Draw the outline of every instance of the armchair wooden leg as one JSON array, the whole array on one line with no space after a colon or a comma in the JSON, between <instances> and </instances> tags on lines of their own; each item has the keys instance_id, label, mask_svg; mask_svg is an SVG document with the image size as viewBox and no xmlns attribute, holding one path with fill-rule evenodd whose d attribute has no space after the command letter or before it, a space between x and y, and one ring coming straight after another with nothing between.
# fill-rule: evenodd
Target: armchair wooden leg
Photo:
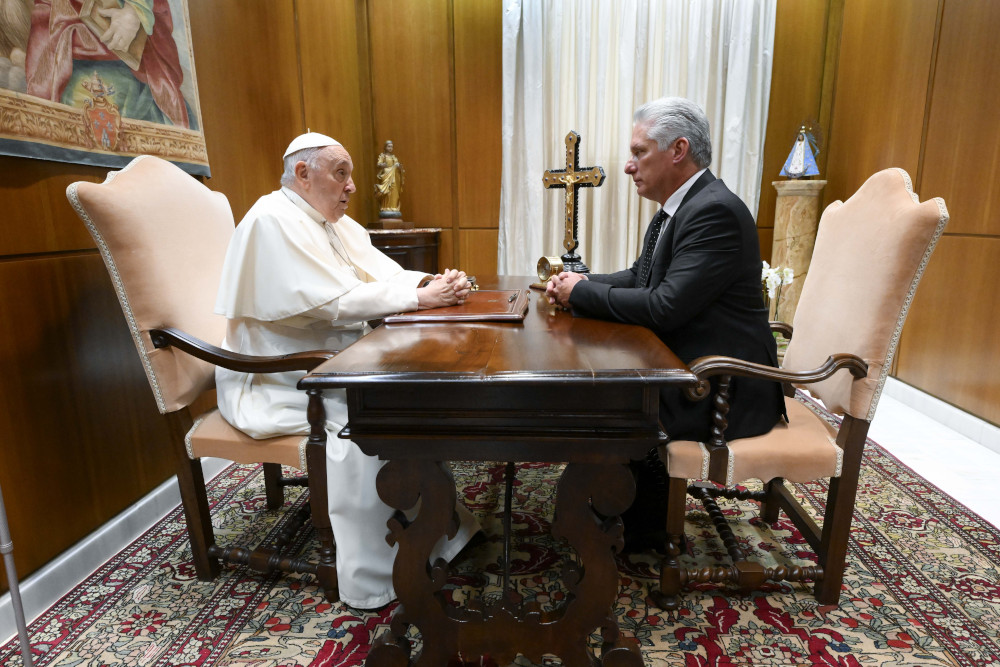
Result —
<instances>
[{"instance_id":1,"label":"armchair wooden leg","mask_svg":"<svg viewBox=\"0 0 1000 667\"><path fill-rule=\"evenodd\" d=\"M220 572L221 566L219 559L209 556L209 548L215 545L214 535L208 503L204 477L200 459L188 459L179 466L177 473L183 507L187 524L195 569L199 580L208 581L215 579Z\"/></svg>"},{"instance_id":2,"label":"armchair wooden leg","mask_svg":"<svg viewBox=\"0 0 1000 667\"><path fill-rule=\"evenodd\" d=\"M820 604L838 604L843 580L857 485L857 475L854 479L836 478L831 479L827 503L827 510L824 520L819 558L823 571L823 576L815 585L815 595Z\"/></svg>"},{"instance_id":3,"label":"armchair wooden leg","mask_svg":"<svg viewBox=\"0 0 1000 667\"><path fill-rule=\"evenodd\" d=\"M777 521L780 509L780 495L777 490L778 487L783 485L783 478L774 478L765 484L763 490L763 498L760 504L760 516L761 520L769 524Z\"/></svg>"},{"instance_id":4,"label":"armchair wooden leg","mask_svg":"<svg viewBox=\"0 0 1000 667\"><path fill-rule=\"evenodd\" d=\"M842 585L851 526L855 504L863 452L869 426L868 422L846 415L843 419L837 441L844 451L844 457L841 476L830 480L826 511L824 518L818 556L823 570L823 577L815 586L816 599L822 604L838 604Z\"/></svg>"},{"instance_id":5,"label":"armchair wooden leg","mask_svg":"<svg viewBox=\"0 0 1000 667\"><path fill-rule=\"evenodd\" d=\"M325 447L327 439L325 409L322 400L322 390L311 389L306 391L309 397L307 414L310 425L310 433L306 451L308 472L310 500L313 527L320 542L319 563L315 576L327 600L332 603L339 601L339 588L335 557L335 544L329 514Z\"/></svg>"},{"instance_id":6,"label":"armchair wooden leg","mask_svg":"<svg viewBox=\"0 0 1000 667\"><path fill-rule=\"evenodd\" d=\"M278 509L284 505L284 497L283 486L281 483L282 472L281 465L276 463L264 463L263 468L266 498L267 500L266 505L269 510L273 510Z\"/></svg>"},{"instance_id":7,"label":"armchair wooden leg","mask_svg":"<svg viewBox=\"0 0 1000 667\"><path fill-rule=\"evenodd\" d=\"M217 577L222 566L218 559L209 555L209 548L215 546L214 534L208 503L203 471L200 459L192 459L188 456L185 445L185 437L193 422L189 411L185 409L166 415L174 446L174 452L177 465L177 478L189 535L196 574L199 580L210 581Z\"/></svg>"},{"instance_id":8,"label":"armchair wooden leg","mask_svg":"<svg viewBox=\"0 0 1000 667\"><path fill-rule=\"evenodd\" d=\"M668 477L668 484L666 535L666 555L661 561L660 587L658 591L653 591L651 596L656 605L670 612L679 608L679 595L683 585L679 556L686 547L686 539L684 533L684 521L686 509L687 479Z\"/></svg>"},{"instance_id":9,"label":"armchair wooden leg","mask_svg":"<svg viewBox=\"0 0 1000 667\"><path fill-rule=\"evenodd\" d=\"M686 545L686 538L684 532L684 524L686 512L687 480L673 477L668 477L667 520L665 529L668 536L676 536L680 548L684 549Z\"/></svg>"}]
</instances>

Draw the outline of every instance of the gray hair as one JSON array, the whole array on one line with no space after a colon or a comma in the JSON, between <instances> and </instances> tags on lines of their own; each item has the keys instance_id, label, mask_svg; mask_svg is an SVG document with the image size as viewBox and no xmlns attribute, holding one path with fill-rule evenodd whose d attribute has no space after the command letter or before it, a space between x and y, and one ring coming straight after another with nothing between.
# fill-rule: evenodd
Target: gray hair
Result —
<instances>
[{"instance_id":1,"label":"gray hair","mask_svg":"<svg viewBox=\"0 0 1000 667\"><path fill-rule=\"evenodd\" d=\"M291 187L296 181L296 177L294 171L295 165L300 161L304 161L310 170L318 168L318 160L320 151L328 147L314 147L303 149L290 154L283 159L283 172L280 181L282 186Z\"/></svg>"},{"instance_id":2,"label":"gray hair","mask_svg":"<svg viewBox=\"0 0 1000 667\"><path fill-rule=\"evenodd\" d=\"M635 111L634 124L644 123L649 125L647 136L657 142L659 150L663 151L679 138L683 137L687 139L690 147L690 154L694 163L700 168L708 168L712 158L711 140L708 119L701 107L687 99L678 97L663 97L644 104Z\"/></svg>"}]
</instances>

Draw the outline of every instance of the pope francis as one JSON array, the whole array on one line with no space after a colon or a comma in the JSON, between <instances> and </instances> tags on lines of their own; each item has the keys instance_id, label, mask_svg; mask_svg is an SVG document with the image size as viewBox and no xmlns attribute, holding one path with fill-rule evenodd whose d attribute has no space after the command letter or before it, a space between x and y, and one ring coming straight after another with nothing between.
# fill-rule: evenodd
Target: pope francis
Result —
<instances>
[{"instance_id":1,"label":"pope francis","mask_svg":"<svg viewBox=\"0 0 1000 667\"><path fill-rule=\"evenodd\" d=\"M215 311L229 318L224 348L236 352L254 355L279 355L314 349L342 349L369 331L367 321L397 312L462 303L471 289L464 273L452 269L436 276L406 270L372 246L366 230L345 214L354 190L351 156L339 142L327 136L311 132L293 139L285 153L281 188L260 198L237 226L225 262ZM348 420L344 390L327 390L324 395L327 418L327 460L330 520L335 540L339 588L342 601L361 610L383 606L396 598L390 577L396 547L386 544L386 523L393 511L378 498L374 479L383 462L363 454L353 442L336 437ZM249 374L217 369L218 402L222 415L235 427L255 438L310 431L306 417L307 395L295 388L303 373ZM443 540L434 556L451 560L479 528L471 515L459 502L460 528L453 540Z\"/></svg>"}]
</instances>

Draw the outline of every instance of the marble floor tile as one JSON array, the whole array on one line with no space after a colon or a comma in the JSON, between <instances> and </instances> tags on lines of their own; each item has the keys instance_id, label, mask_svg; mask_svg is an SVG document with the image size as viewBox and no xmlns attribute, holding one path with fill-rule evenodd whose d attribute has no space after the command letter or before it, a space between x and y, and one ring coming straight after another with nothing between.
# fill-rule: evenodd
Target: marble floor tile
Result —
<instances>
[{"instance_id":1,"label":"marble floor tile","mask_svg":"<svg viewBox=\"0 0 1000 667\"><path fill-rule=\"evenodd\" d=\"M996 526L1000 526L1000 453L963 435L928 417L919 410L908 406L891 396L883 395L868 436L878 443L917 473Z\"/></svg>"}]
</instances>

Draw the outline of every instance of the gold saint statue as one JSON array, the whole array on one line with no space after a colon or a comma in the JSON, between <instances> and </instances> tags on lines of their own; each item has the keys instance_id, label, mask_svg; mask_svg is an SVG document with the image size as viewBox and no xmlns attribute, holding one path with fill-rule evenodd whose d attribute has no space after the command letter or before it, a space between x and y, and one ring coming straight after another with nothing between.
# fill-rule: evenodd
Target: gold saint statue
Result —
<instances>
[{"instance_id":1,"label":"gold saint statue","mask_svg":"<svg viewBox=\"0 0 1000 667\"><path fill-rule=\"evenodd\" d=\"M401 219L400 200L404 182L404 169L398 158L393 154L393 144L390 140L385 143L384 151L379 154L377 161L378 172L376 177L375 194L379 207L379 218L384 219Z\"/></svg>"}]
</instances>

